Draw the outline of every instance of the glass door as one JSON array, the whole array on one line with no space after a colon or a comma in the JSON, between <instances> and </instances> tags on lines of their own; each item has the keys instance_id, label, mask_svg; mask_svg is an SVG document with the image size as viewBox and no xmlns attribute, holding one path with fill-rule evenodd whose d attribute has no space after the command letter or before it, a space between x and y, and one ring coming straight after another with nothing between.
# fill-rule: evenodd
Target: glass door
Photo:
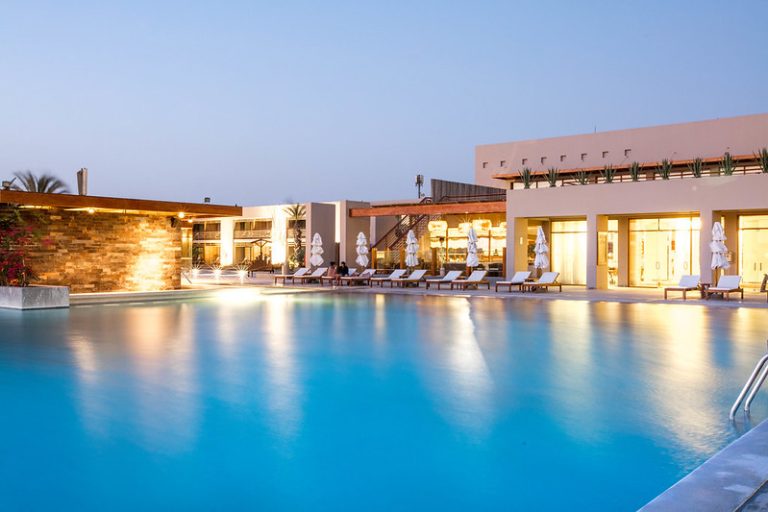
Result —
<instances>
[{"instance_id":1,"label":"glass door","mask_svg":"<svg viewBox=\"0 0 768 512\"><path fill-rule=\"evenodd\" d=\"M740 216L739 221L739 238L740 272L746 284L759 285L762 281L764 274L768 273L768 216Z\"/></svg>"}]
</instances>

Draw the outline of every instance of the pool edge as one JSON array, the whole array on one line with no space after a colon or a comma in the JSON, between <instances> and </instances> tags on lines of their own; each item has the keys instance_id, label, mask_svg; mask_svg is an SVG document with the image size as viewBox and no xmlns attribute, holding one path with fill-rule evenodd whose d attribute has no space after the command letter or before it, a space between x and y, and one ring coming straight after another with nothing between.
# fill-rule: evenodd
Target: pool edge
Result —
<instances>
[{"instance_id":1,"label":"pool edge","mask_svg":"<svg viewBox=\"0 0 768 512\"><path fill-rule=\"evenodd\" d=\"M639 510L643 512L661 512L687 510L732 512L738 510L761 488L768 478L768 419L764 421L728 445Z\"/></svg>"}]
</instances>

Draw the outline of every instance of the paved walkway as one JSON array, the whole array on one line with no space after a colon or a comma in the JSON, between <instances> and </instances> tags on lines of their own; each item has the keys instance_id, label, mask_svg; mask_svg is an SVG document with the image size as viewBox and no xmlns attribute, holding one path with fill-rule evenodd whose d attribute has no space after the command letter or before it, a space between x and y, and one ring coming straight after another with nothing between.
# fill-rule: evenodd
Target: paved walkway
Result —
<instances>
[{"instance_id":1,"label":"paved walkway","mask_svg":"<svg viewBox=\"0 0 768 512\"><path fill-rule=\"evenodd\" d=\"M743 307L768 308L766 294L746 290L743 302L734 293L728 301L718 298L703 301L697 293L689 293L687 300L683 301L680 293L671 293L669 299L664 300L662 288L613 288L605 290L588 289L582 286L564 286L562 293L552 289L548 292L525 293L500 291L495 293L493 283L490 290L456 290L431 288L427 290L424 286L407 288L383 286L373 286L336 287L325 285L313 284L309 285L273 284L274 280L270 274L259 274L254 277L241 280L235 277L225 277L216 282L208 277L185 282L185 287L191 288L229 286L255 286L296 291L331 291L347 293L369 293L402 294L422 296L455 296L512 299L573 300L605 302L644 303L665 303L697 305L704 305L714 307Z\"/></svg>"}]
</instances>

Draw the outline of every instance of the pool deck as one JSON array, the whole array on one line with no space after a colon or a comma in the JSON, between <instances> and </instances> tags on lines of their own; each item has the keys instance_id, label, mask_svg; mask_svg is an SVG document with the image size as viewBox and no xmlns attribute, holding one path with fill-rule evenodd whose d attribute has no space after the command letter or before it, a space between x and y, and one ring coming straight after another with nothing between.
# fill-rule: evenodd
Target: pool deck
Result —
<instances>
[{"instance_id":1,"label":"pool deck","mask_svg":"<svg viewBox=\"0 0 768 512\"><path fill-rule=\"evenodd\" d=\"M420 296L452 296L507 299L572 300L597 302L646 303L700 305L714 307L722 307L737 308L741 307L760 308L768 308L767 294L749 290L745 291L743 302L735 293L728 301L718 298L703 301L697 292L688 294L688 298L684 302L680 292L670 292L670 299L664 300L662 288L632 288L588 289L583 286L564 286L561 293L555 289L545 292L528 293L500 291L495 293L493 280L490 289L468 290L451 290L447 286L438 291L434 286L427 290L423 284L419 287L404 287L374 286L321 286L317 284L302 285L273 285L273 275L261 274L254 277L245 279L242 283L236 278L222 278L218 283L210 279L202 278L186 285L188 290L219 288L240 286L268 288L274 292L281 290L288 293L325 291L323 292L377 294L400 294ZM73 295L74 303L77 303L79 295Z\"/></svg>"}]
</instances>

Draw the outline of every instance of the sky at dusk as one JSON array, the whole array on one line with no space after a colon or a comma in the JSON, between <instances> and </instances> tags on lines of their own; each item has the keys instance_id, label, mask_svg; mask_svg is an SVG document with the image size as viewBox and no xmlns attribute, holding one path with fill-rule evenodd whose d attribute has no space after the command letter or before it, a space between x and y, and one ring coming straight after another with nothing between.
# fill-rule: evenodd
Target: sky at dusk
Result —
<instances>
[{"instance_id":1,"label":"sky at dusk","mask_svg":"<svg viewBox=\"0 0 768 512\"><path fill-rule=\"evenodd\" d=\"M475 145L768 112L768 1L457 2L453 1L366 2L218 1L45 2L0 0L0 174L5 179L18 170L55 173L75 188L75 173L81 166L90 169L90 194L189 201L210 196L215 203L266 204L288 201L379 200L415 197L414 175L472 182Z\"/></svg>"}]
</instances>

